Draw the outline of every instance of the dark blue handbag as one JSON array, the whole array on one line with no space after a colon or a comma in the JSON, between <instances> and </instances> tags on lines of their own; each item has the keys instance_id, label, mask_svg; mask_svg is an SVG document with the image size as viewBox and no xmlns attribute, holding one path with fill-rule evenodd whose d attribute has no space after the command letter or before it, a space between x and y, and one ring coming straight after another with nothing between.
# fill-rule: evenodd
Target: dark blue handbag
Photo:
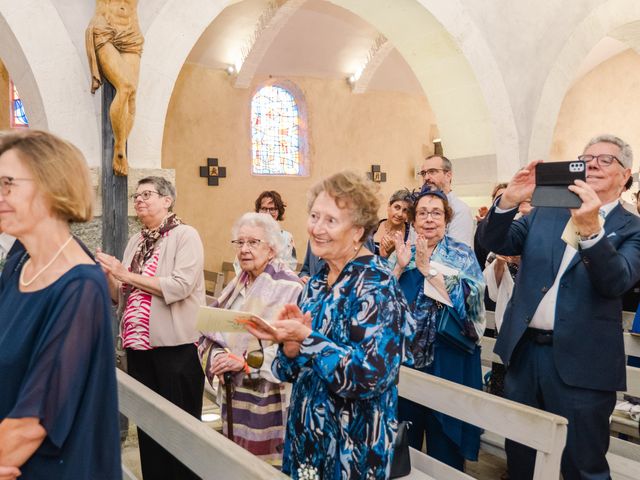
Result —
<instances>
[{"instance_id":1,"label":"dark blue handbag","mask_svg":"<svg viewBox=\"0 0 640 480\"><path fill-rule=\"evenodd\" d=\"M442 310L436 329L437 334L439 334L441 338L451 345L464 351L470 354L474 352L476 347L476 342L464 334L464 326L453 309L445 307Z\"/></svg>"}]
</instances>

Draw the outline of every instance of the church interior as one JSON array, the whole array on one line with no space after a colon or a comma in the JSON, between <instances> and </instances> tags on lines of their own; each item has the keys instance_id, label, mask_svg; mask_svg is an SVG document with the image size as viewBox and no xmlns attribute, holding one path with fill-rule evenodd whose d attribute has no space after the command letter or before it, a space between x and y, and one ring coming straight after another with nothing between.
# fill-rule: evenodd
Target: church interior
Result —
<instances>
[{"instance_id":1,"label":"church interior","mask_svg":"<svg viewBox=\"0 0 640 480\"><path fill-rule=\"evenodd\" d=\"M637 147L640 135L635 125L640 99L638 94L640 11L635 1L591 1L569 6L547 0L534 9L519 2L435 2L410 0L382 1L266 0L181 2L162 0L140 2L138 14L145 39L134 127L128 145L131 179L157 168L175 179L178 195L176 212L200 231L205 247L207 269L217 270L234 255L229 243L231 223L248 210L262 190L278 190L288 206L283 226L295 236L301 256L305 248L306 191L325 175L347 168L366 173L376 164L387 177L380 185L381 199L402 187L413 189L421 184L416 172L422 159L440 147L453 163L455 193L474 208L486 205L495 182L506 180L530 159L567 160L575 158L589 138L603 132L615 133ZM64 0L47 0L31 7L4 1L0 10L0 128L14 127L12 98L15 85L30 127L48 129L77 144L97 173L100 161L100 95L89 94L89 72L84 50L84 30L93 12L91 2L73 6ZM251 101L263 86L281 86L293 96L298 114L301 170L295 174L253 173ZM198 174L209 158L215 158L227 173L214 187Z\"/></svg>"},{"instance_id":2,"label":"church interior","mask_svg":"<svg viewBox=\"0 0 640 480\"><path fill-rule=\"evenodd\" d=\"M178 217L198 230L204 246L206 271L220 271L234 259L230 226L245 212L254 211L254 201L263 190L279 191L287 207L282 227L293 234L300 263L307 248L307 192L326 176L347 168L379 180L380 218L386 217L386 200L399 188L415 189L423 183L418 173L423 160L436 152L446 155L453 164L453 192L475 212L490 203L492 189L532 160L565 161L576 159L589 139L606 132L623 138L634 148L633 185L621 198L635 204L640 164L640 37L640 2L636 0L524 1L425 0L139 0L138 15L144 40L133 129L128 139L129 193L135 192L137 179L156 174L176 182ZM62 0L0 1L0 129L33 128L51 131L79 146L91 168L97 197L94 227L85 231L87 245L100 246L101 198L101 92L91 95L91 76L85 52L85 30L94 12L94 2ZM260 142L258 123L269 119L275 104L286 105L287 122L276 126L278 141L267 145ZM256 152L266 149L265 155L280 161L266 161ZM129 205L130 224L134 223L133 205Z\"/></svg>"}]
</instances>

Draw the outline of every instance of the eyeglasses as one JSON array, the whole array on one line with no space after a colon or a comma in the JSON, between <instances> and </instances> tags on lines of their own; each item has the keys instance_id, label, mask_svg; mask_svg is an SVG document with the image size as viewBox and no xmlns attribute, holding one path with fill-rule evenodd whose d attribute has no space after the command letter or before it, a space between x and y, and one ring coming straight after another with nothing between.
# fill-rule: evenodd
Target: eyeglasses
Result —
<instances>
[{"instance_id":1,"label":"eyeglasses","mask_svg":"<svg viewBox=\"0 0 640 480\"><path fill-rule=\"evenodd\" d=\"M33 181L33 179L27 178L18 178L6 176L2 176L0 179L0 193L4 196L8 196L11 192L11 187L17 185L13 182L16 180L21 181Z\"/></svg>"},{"instance_id":2,"label":"eyeglasses","mask_svg":"<svg viewBox=\"0 0 640 480\"><path fill-rule=\"evenodd\" d=\"M430 168L432 169L422 170L418 172L418 175L424 178L424 177L429 176L434 176L439 172L444 172L449 171L448 169L436 168Z\"/></svg>"},{"instance_id":3,"label":"eyeglasses","mask_svg":"<svg viewBox=\"0 0 640 480\"><path fill-rule=\"evenodd\" d=\"M622 163L616 156L608 154L601 154L596 156L592 155L584 155L578 156L578 160L588 163L595 159L600 167L607 167L611 165L615 159L624 169L626 167Z\"/></svg>"},{"instance_id":4,"label":"eyeglasses","mask_svg":"<svg viewBox=\"0 0 640 480\"><path fill-rule=\"evenodd\" d=\"M247 246L249 250L253 250L257 248L262 242L262 240L258 239L253 239L243 240L237 239L231 241L232 245L238 250L241 250L245 245Z\"/></svg>"},{"instance_id":5,"label":"eyeglasses","mask_svg":"<svg viewBox=\"0 0 640 480\"><path fill-rule=\"evenodd\" d=\"M270 213L268 214L278 213L279 211L277 207L267 208L269 207L260 207L258 211L258 213Z\"/></svg>"},{"instance_id":6,"label":"eyeglasses","mask_svg":"<svg viewBox=\"0 0 640 480\"><path fill-rule=\"evenodd\" d=\"M246 355L246 362L249 367L256 369L260 369L264 362L264 351L262 342L259 338L258 340L260 347L259 349L250 351Z\"/></svg>"},{"instance_id":7,"label":"eyeglasses","mask_svg":"<svg viewBox=\"0 0 640 480\"><path fill-rule=\"evenodd\" d=\"M140 193L136 193L131 195L131 199L135 202L140 198L144 201L146 201L150 199L152 194L156 194L159 196L163 196L158 192L156 191L146 190Z\"/></svg>"},{"instance_id":8,"label":"eyeglasses","mask_svg":"<svg viewBox=\"0 0 640 480\"><path fill-rule=\"evenodd\" d=\"M436 209L429 211L421 209L416 212L416 218L423 219L427 219L430 215L433 220L439 220L443 218L445 214L444 210Z\"/></svg>"}]
</instances>

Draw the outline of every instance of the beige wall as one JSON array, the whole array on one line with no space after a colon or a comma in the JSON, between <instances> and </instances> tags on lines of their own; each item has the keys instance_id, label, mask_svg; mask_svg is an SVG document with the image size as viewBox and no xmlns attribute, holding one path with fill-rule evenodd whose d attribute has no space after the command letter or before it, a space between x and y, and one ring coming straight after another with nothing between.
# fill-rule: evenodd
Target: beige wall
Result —
<instances>
[{"instance_id":1,"label":"beige wall","mask_svg":"<svg viewBox=\"0 0 640 480\"><path fill-rule=\"evenodd\" d=\"M550 160L571 160L581 153L589 139L600 134L609 133L619 136L629 143L633 148L635 155L633 172L637 172L640 164L640 96L640 56L632 50L627 50L602 63L573 85L564 98L555 129L550 155Z\"/></svg>"},{"instance_id":2,"label":"beige wall","mask_svg":"<svg viewBox=\"0 0 640 480\"><path fill-rule=\"evenodd\" d=\"M9 75L2 61L0 59L0 130L7 129L10 127L10 104L9 81Z\"/></svg>"},{"instance_id":3,"label":"beige wall","mask_svg":"<svg viewBox=\"0 0 640 480\"><path fill-rule=\"evenodd\" d=\"M306 192L318 180L337 171L348 168L365 173L372 164L380 164L387 173L387 182L381 185L381 198L385 201L394 190L403 186L413 188L419 183L414 177L414 167L428 151L427 141L431 126L435 120L426 99L421 96L387 92L375 92L359 95L352 94L345 82L307 78L291 78L305 95L308 117L311 175L303 178L251 176L250 172L251 158L250 127L250 98L254 89L234 89L225 72L206 69L198 65L186 64L177 81L169 108L163 141L162 167L175 169L178 198L176 212L199 230L205 245L207 269L218 270L222 261L231 260L234 253L230 245L230 227L242 213L252 210L254 199L265 189L280 191L288 206L283 227L293 233L301 260L306 248ZM199 166L206 165L206 157L218 157L221 166L227 167L227 178L221 179L218 187L208 187L205 179L199 178Z\"/></svg>"}]
</instances>

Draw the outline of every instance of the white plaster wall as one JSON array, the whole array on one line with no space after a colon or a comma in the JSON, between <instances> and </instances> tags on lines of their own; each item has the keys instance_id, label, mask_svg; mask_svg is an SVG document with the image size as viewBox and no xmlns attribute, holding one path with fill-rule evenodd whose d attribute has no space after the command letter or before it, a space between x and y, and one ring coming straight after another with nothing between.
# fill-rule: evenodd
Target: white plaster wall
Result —
<instances>
[{"instance_id":1,"label":"white plaster wall","mask_svg":"<svg viewBox=\"0 0 640 480\"><path fill-rule=\"evenodd\" d=\"M580 154L588 140L597 135L608 133L619 136L631 145L635 154L633 172L637 172L640 165L640 103L640 55L630 49L600 64L572 86L563 100L555 127L550 157L551 160L571 160Z\"/></svg>"},{"instance_id":2,"label":"white plaster wall","mask_svg":"<svg viewBox=\"0 0 640 480\"><path fill-rule=\"evenodd\" d=\"M496 175L498 179L508 178L515 167L526 162L531 156L547 156L560 106L579 64L593 46L606 35L618 33L625 39L634 38L634 31L624 31L624 27L640 19L640 2L636 0L540 0L534 4L520 0L448 0L331 0L334 4L347 8L375 26L392 41L415 72L432 104L447 153L456 158L496 156ZM83 32L96 4L88 0L79 5L75 0L0 0L0 53L25 98L34 125L52 129L78 143L93 163L99 150L96 101L86 97L88 88ZM136 123L129 144L132 167L160 167L166 113L176 79L189 52L205 28L232 0L140 0L138 12L146 43L142 64Z\"/></svg>"},{"instance_id":3,"label":"white plaster wall","mask_svg":"<svg viewBox=\"0 0 640 480\"><path fill-rule=\"evenodd\" d=\"M226 5L234 2L222 0L190 0L186 9L184 0L167 0L159 10L149 9L148 13L156 12L155 18L149 20L149 26L145 34L145 49L142 57L140 79L137 98L137 110L135 123L129 139L128 149L129 161L137 168L152 168L161 166L161 154L166 115L172 92L179 73L191 49L204 30Z\"/></svg>"},{"instance_id":4,"label":"white plaster wall","mask_svg":"<svg viewBox=\"0 0 640 480\"><path fill-rule=\"evenodd\" d=\"M640 26L637 22L640 18L640 2L633 0L611 0L603 1L594 9L586 13L585 17L573 29L572 34L562 47L555 58L542 87L541 97L538 103L531 128L531 141L529 147L529 158L545 157L549 153L553 131L563 99L575 79L573 74L579 67L582 60L588 53L604 37L610 34L614 35L622 31L626 37L632 38L640 33Z\"/></svg>"},{"instance_id":5,"label":"white plaster wall","mask_svg":"<svg viewBox=\"0 0 640 480\"><path fill-rule=\"evenodd\" d=\"M88 76L57 10L49 0L26 0L19 2L11 0L0 0L0 56L19 89L27 107L27 112L32 127L47 129L71 141L81 149L91 166L99 165L100 147L98 132L97 114L89 94Z\"/></svg>"}]
</instances>

